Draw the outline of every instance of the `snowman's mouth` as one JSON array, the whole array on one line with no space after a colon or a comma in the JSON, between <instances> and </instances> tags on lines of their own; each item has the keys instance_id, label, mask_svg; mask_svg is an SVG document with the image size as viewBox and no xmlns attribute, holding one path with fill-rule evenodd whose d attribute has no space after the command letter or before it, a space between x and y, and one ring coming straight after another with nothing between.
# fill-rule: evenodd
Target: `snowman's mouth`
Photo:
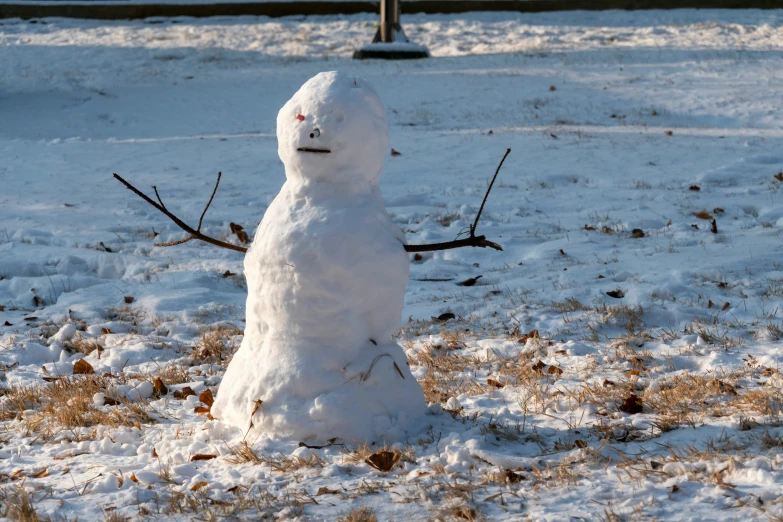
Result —
<instances>
[{"instance_id":1,"label":"snowman's mouth","mask_svg":"<svg viewBox=\"0 0 783 522\"><path fill-rule=\"evenodd\" d=\"M309 148L301 147L296 150L300 152L319 153L331 153L331 151L327 149L323 149Z\"/></svg>"}]
</instances>

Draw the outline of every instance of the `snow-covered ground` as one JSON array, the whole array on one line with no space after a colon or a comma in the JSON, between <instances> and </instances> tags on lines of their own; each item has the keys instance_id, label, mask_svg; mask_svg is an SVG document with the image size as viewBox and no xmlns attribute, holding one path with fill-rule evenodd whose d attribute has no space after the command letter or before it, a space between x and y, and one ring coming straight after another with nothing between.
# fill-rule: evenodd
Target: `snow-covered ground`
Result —
<instances>
[{"instance_id":1,"label":"snow-covered ground","mask_svg":"<svg viewBox=\"0 0 783 522\"><path fill-rule=\"evenodd\" d=\"M783 11L645 11L521 15L507 13L404 17L406 33L431 49L434 59L414 62L353 62L350 52L370 39L376 17L185 19L146 22L0 21L0 350L4 377L0 408L0 514L15 519L31 503L41 516L82 520L260 518L328 520L371 513L379 520L772 520L783 516L783 340ZM227 361L242 339L245 293L241 254L194 242L167 249L152 244L184 238L178 228L111 178L114 171L148 192L154 184L170 210L195 224L221 170L221 186L204 221L205 233L237 242L228 225L236 222L252 233L284 179L274 132L276 112L303 82L318 72L337 68L371 80L388 107L394 156L388 156L381 185L389 212L413 244L450 240L471 223L495 166L508 146L511 150L478 228L505 251L455 250L413 258L400 337L429 401L449 411L431 417L431 428L395 449L401 461L386 474L363 461L377 448L297 448L297 441L250 440L195 411L209 398L183 397L182 388L216 393ZM95 370L95 376L70 376L81 357ZM152 387L157 377L170 389L160 397ZM456 284L482 275L473 287Z\"/></svg>"}]
</instances>

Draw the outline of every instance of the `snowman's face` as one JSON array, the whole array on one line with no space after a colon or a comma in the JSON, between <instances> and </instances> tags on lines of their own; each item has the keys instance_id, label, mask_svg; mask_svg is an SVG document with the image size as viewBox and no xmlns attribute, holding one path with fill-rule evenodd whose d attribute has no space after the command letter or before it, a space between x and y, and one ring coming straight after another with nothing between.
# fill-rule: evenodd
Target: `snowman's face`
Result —
<instances>
[{"instance_id":1,"label":"snowman's face","mask_svg":"<svg viewBox=\"0 0 783 522\"><path fill-rule=\"evenodd\" d=\"M319 74L304 84L279 112L277 121L278 153L286 168L287 176L306 180L329 181L362 181L377 182L388 146L388 125L383 105L373 87L364 80L336 72L328 72Z\"/></svg>"}]
</instances>

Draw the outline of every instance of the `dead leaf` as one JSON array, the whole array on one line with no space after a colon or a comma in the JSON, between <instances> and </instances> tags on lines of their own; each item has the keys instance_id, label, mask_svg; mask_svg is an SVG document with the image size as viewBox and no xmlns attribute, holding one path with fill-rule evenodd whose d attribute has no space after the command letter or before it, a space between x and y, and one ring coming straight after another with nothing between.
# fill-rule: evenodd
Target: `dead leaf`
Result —
<instances>
[{"instance_id":1,"label":"dead leaf","mask_svg":"<svg viewBox=\"0 0 783 522\"><path fill-rule=\"evenodd\" d=\"M727 287L727 283L725 282L720 282L716 285L720 288L725 288Z\"/></svg>"},{"instance_id":2,"label":"dead leaf","mask_svg":"<svg viewBox=\"0 0 783 522\"><path fill-rule=\"evenodd\" d=\"M44 468L34 473L29 476L32 478L41 478L49 476L48 468Z\"/></svg>"},{"instance_id":3,"label":"dead leaf","mask_svg":"<svg viewBox=\"0 0 783 522\"><path fill-rule=\"evenodd\" d=\"M554 139L558 139L558 136L553 133L550 133L550 136Z\"/></svg>"},{"instance_id":4,"label":"dead leaf","mask_svg":"<svg viewBox=\"0 0 783 522\"><path fill-rule=\"evenodd\" d=\"M713 209L713 213L718 214L722 214L725 212L723 208L717 207Z\"/></svg>"},{"instance_id":5,"label":"dead leaf","mask_svg":"<svg viewBox=\"0 0 783 522\"><path fill-rule=\"evenodd\" d=\"M188 386L186 386L180 390L174 391L173 395L175 399L183 400L192 395L197 395L192 388Z\"/></svg>"},{"instance_id":6,"label":"dead leaf","mask_svg":"<svg viewBox=\"0 0 783 522\"><path fill-rule=\"evenodd\" d=\"M386 451L380 451L368 457L365 461L368 464L379 471L386 472L390 471L399 460L401 455L398 453Z\"/></svg>"},{"instance_id":7,"label":"dead leaf","mask_svg":"<svg viewBox=\"0 0 783 522\"><path fill-rule=\"evenodd\" d=\"M134 296L124 296L124 302L127 304L132 304L134 301Z\"/></svg>"},{"instance_id":8,"label":"dead leaf","mask_svg":"<svg viewBox=\"0 0 783 522\"><path fill-rule=\"evenodd\" d=\"M93 374L94 370L92 366L84 359L79 359L74 365L73 370L73 374Z\"/></svg>"},{"instance_id":9,"label":"dead leaf","mask_svg":"<svg viewBox=\"0 0 783 522\"><path fill-rule=\"evenodd\" d=\"M490 135L494 134L493 130L491 129L490 129L487 134Z\"/></svg>"},{"instance_id":10,"label":"dead leaf","mask_svg":"<svg viewBox=\"0 0 783 522\"><path fill-rule=\"evenodd\" d=\"M642 229L637 228L632 230L631 237L634 238L644 238L645 234Z\"/></svg>"},{"instance_id":11,"label":"dead leaf","mask_svg":"<svg viewBox=\"0 0 783 522\"><path fill-rule=\"evenodd\" d=\"M585 223L584 228L585 230L590 231L594 231L595 229L595 228L586 224Z\"/></svg>"},{"instance_id":12,"label":"dead leaf","mask_svg":"<svg viewBox=\"0 0 783 522\"><path fill-rule=\"evenodd\" d=\"M230 271L231 270L226 270L222 275L223 278L227 278L229 277L236 276L237 274Z\"/></svg>"},{"instance_id":13,"label":"dead leaf","mask_svg":"<svg viewBox=\"0 0 783 522\"><path fill-rule=\"evenodd\" d=\"M484 276L480 275L473 278L470 278L460 282L456 283L459 286L474 286L478 280Z\"/></svg>"},{"instance_id":14,"label":"dead leaf","mask_svg":"<svg viewBox=\"0 0 783 522\"><path fill-rule=\"evenodd\" d=\"M711 231L713 234L717 234L718 232L717 222L716 219L713 219L711 223Z\"/></svg>"},{"instance_id":15,"label":"dead leaf","mask_svg":"<svg viewBox=\"0 0 783 522\"><path fill-rule=\"evenodd\" d=\"M493 379L487 379L487 384L494 387L498 388L502 388L506 385L505 384Z\"/></svg>"},{"instance_id":16,"label":"dead leaf","mask_svg":"<svg viewBox=\"0 0 783 522\"><path fill-rule=\"evenodd\" d=\"M200 481L191 486L190 491L197 491L197 490L202 488L208 486L208 483L205 481Z\"/></svg>"},{"instance_id":17,"label":"dead leaf","mask_svg":"<svg viewBox=\"0 0 783 522\"><path fill-rule=\"evenodd\" d=\"M552 365L547 369L547 373L551 375L555 375L559 376L563 374L563 370L560 368L556 366Z\"/></svg>"},{"instance_id":18,"label":"dead leaf","mask_svg":"<svg viewBox=\"0 0 783 522\"><path fill-rule=\"evenodd\" d=\"M602 226L601 231L601 233L610 234L614 233L613 232L613 231L610 227L606 226Z\"/></svg>"},{"instance_id":19,"label":"dead leaf","mask_svg":"<svg viewBox=\"0 0 783 522\"><path fill-rule=\"evenodd\" d=\"M211 390L207 387L198 397L199 401L203 403L209 407L211 407L214 402L214 398Z\"/></svg>"},{"instance_id":20,"label":"dead leaf","mask_svg":"<svg viewBox=\"0 0 783 522\"><path fill-rule=\"evenodd\" d=\"M561 250L560 248L559 253L564 256L567 255L565 251L562 248Z\"/></svg>"},{"instance_id":21,"label":"dead leaf","mask_svg":"<svg viewBox=\"0 0 783 522\"><path fill-rule=\"evenodd\" d=\"M517 483L524 479L524 476L514 471L510 470L505 470L504 474L509 483Z\"/></svg>"},{"instance_id":22,"label":"dead leaf","mask_svg":"<svg viewBox=\"0 0 783 522\"><path fill-rule=\"evenodd\" d=\"M332 490L326 487L320 487L316 493L315 496L326 495L335 495L337 494L341 491L337 489Z\"/></svg>"},{"instance_id":23,"label":"dead leaf","mask_svg":"<svg viewBox=\"0 0 783 522\"><path fill-rule=\"evenodd\" d=\"M783 182L783 172L779 172L779 173L773 176L776 180Z\"/></svg>"},{"instance_id":24,"label":"dead leaf","mask_svg":"<svg viewBox=\"0 0 783 522\"><path fill-rule=\"evenodd\" d=\"M606 277L604 276L600 274L599 274L597 278L600 279L602 279Z\"/></svg>"},{"instance_id":25,"label":"dead leaf","mask_svg":"<svg viewBox=\"0 0 783 522\"><path fill-rule=\"evenodd\" d=\"M230 227L231 233L236 235L240 242L245 244L250 242L249 236L244 230L244 229L241 225L231 222Z\"/></svg>"},{"instance_id":26,"label":"dead leaf","mask_svg":"<svg viewBox=\"0 0 783 522\"><path fill-rule=\"evenodd\" d=\"M624 297L625 296L624 292L620 289L615 290L606 292L606 296L607 295L614 298L620 299Z\"/></svg>"},{"instance_id":27,"label":"dead leaf","mask_svg":"<svg viewBox=\"0 0 783 522\"><path fill-rule=\"evenodd\" d=\"M734 386L725 382L716 379L713 384L715 385L717 389L720 394L738 395L738 394Z\"/></svg>"},{"instance_id":28,"label":"dead leaf","mask_svg":"<svg viewBox=\"0 0 783 522\"><path fill-rule=\"evenodd\" d=\"M714 219L713 216L705 211L701 211L701 212L694 213L694 216L700 219L706 220L710 220Z\"/></svg>"},{"instance_id":29,"label":"dead leaf","mask_svg":"<svg viewBox=\"0 0 783 522\"><path fill-rule=\"evenodd\" d=\"M263 403L263 401L261 400L257 400L256 399L255 404L253 411L251 413L251 417L254 416L258 409L262 407Z\"/></svg>"},{"instance_id":30,"label":"dead leaf","mask_svg":"<svg viewBox=\"0 0 783 522\"><path fill-rule=\"evenodd\" d=\"M159 455L158 454L155 448L153 447L152 453L152 457L154 458L158 458Z\"/></svg>"},{"instance_id":31,"label":"dead leaf","mask_svg":"<svg viewBox=\"0 0 783 522\"><path fill-rule=\"evenodd\" d=\"M153 383L153 391L156 396L163 396L168 393L168 389L160 377L157 377Z\"/></svg>"},{"instance_id":32,"label":"dead leaf","mask_svg":"<svg viewBox=\"0 0 783 522\"><path fill-rule=\"evenodd\" d=\"M8 321L5 321L4 326L13 326L13 324Z\"/></svg>"},{"instance_id":33,"label":"dead leaf","mask_svg":"<svg viewBox=\"0 0 783 522\"><path fill-rule=\"evenodd\" d=\"M673 131L671 130L667 130L666 133L666 135L671 136L673 135Z\"/></svg>"},{"instance_id":34,"label":"dead leaf","mask_svg":"<svg viewBox=\"0 0 783 522\"><path fill-rule=\"evenodd\" d=\"M131 474L130 479L132 481L136 483L138 483L139 482L135 474Z\"/></svg>"},{"instance_id":35,"label":"dead leaf","mask_svg":"<svg viewBox=\"0 0 783 522\"><path fill-rule=\"evenodd\" d=\"M105 328L101 328L101 334L104 335L113 334L113 333L109 328L103 327Z\"/></svg>"},{"instance_id":36,"label":"dead leaf","mask_svg":"<svg viewBox=\"0 0 783 522\"><path fill-rule=\"evenodd\" d=\"M444 322L453 319L455 319L455 314L448 312L440 315L436 318L438 321L442 321Z\"/></svg>"},{"instance_id":37,"label":"dead leaf","mask_svg":"<svg viewBox=\"0 0 783 522\"><path fill-rule=\"evenodd\" d=\"M423 258L422 254L416 253L413 258L416 261L421 261Z\"/></svg>"},{"instance_id":38,"label":"dead leaf","mask_svg":"<svg viewBox=\"0 0 783 522\"><path fill-rule=\"evenodd\" d=\"M674 493L680 490L679 486L677 484L673 484L671 488L671 493Z\"/></svg>"},{"instance_id":39,"label":"dead leaf","mask_svg":"<svg viewBox=\"0 0 783 522\"><path fill-rule=\"evenodd\" d=\"M627 375L630 376L638 376L640 375L640 371L638 370L630 370Z\"/></svg>"},{"instance_id":40,"label":"dead leaf","mask_svg":"<svg viewBox=\"0 0 783 522\"><path fill-rule=\"evenodd\" d=\"M730 302L725 302L721 309L723 311L727 310L730 306Z\"/></svg>"},{"instance_id":41,"label":"dead leaf","mask_svg":"<svg viewBox=\"0 0 783 522\"><path fill-rule=\"evenodd\" d=\"M672 220L669 220L666 225L667 227L672 225Z\"/></svg>"},{"instance_id":42,"label":"dead leaf","mask_svg":"<svg viewBox=\"0 0 783 522\"><path fill-rule=\"evenodd\" d=\"M699 228L700 227L696 224L693 224L691 225L692 227L693 228L698 230Z\"/></svg>"},{"instance_id":43,"label":"dead leaf","mask_svg":"<svg viewBox=\"0 0 783 522\"><path fill-rule=\"evenodd\" d=\"M635 394L631 393L628 397L626 397L623 403L620 407L620 411L630 414L635 414L642 413L643 409L642 404L642 399Z\"/></svg>"},{"instance_id":44,"label":"dead leaf","mask_svg":"<svg viewBox=\"0 0 783 522\"><path fill-rule=\"evenodd\" d=\"M400 156L401 154L401 153L393 148L391 150L391 156Z\"/></svg>"},{"instance_id":45,"label":"dead leaf","mask_svg":"<svg viewBox=\"0 0 783 522\"><path fill-rule=\"evenodd\" d=\"M5 310L4 306L2 305L0 305L0 312L4 312Z\"/></svg>"},{"instance_id":46,"label":"dead leaf","mask_svg":"<svg viewBox=\"0 0 783 522\"><path fill-rule=\"evenodd\" d=\"M700 186L696 185L691 185L689 188L689 190L694 191L700 191Z\"/></svg>"},{"instance_id":47,"label":"dead leaf","mask_svg":"<svg viewBox=\"0 0 783 522\"><path fill-rule=\"evenodd\" d=\"M616 383L613 381L606 379L603 382L603 387L607 387L612 386L612 387L616 386Z\"/></svg>"},{"instance_id":48,"label":"dead leaf","mask_svg":"<svg viewBox=\"0 0 783 522\"><path fill-rule=\"evenodd\" d=\"M531 368L534 372L538 373L542 373L544 368L546 367L546 365L543 361L539 360L539 361L531 366Z\"/></svg>"},{"instance_id":49,"label":"dead leaf","mask_svg":"<svg viewBox=\"0 0 783 522\"><path fill-rule=\"evenodd\" d=\"M209 414L210 410L210 408L205 406L198 406L194 408L194 413L196 413L200 416L202 416L206 414Z\"/></svg>"},{"instance_id":50,"label":"dead leaf","mask_svg":"<svg viewBox=\"0 0 783 522\"><path fill-rule=\"evenodd\" d=\"M588 443L585 441L580 439L576 439L575 441L574 439L574 445L579 448L584 448L588 446Z\"/></svg>"},{"instance_id":51,"label":"dead leaf","mask_svg":"<svg viewBox=\"0 0 783 522\"><path fill-rule=\"evenodd\" d=\"M549 89L550 92L556 91L557 89L555 85L551 85Z\"/></svg>"},{"instance_id":52,"label":"dead leaf","mask_svg":"<svg viewBox=\"0 0 783 522\"><path fill-rule=\"evenodd\" d=\"M192 456L190 460L191 462L196 461L202 461L211 460L217 458L217 455L209 454L197 454Z\"/></svg>"},{"instance_id":53,"label":"dead leaf","mask_svg":"<svg viewBox=\"0 0 783 522\"><path fill-rule=\"evenodd\" d=\"M109 396L105 396L103 401L105 406L115 406L120 404L120 401Z\"/></svg>"}]
</instances>

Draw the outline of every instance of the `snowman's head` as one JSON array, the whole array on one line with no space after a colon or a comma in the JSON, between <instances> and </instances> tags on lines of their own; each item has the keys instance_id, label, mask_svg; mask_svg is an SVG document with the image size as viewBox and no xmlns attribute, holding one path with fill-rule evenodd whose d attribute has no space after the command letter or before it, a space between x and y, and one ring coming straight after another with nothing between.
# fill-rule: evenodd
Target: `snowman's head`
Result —
<instances>
[{"instance_id":1,"label":"snowman's head","mask_svg":"<svg viewBox=\"0 0 783 522\"><path fill-rule=\"evenodd\" d=\"M377 93L370 83L362 79L339 72L322 72L306 82L279 112L277 120L278 153L286 168L286 174L289 179L320 181L348 182L367 181L377 183L389 142L385 109Z\"/></svg>"}]
</instances>

